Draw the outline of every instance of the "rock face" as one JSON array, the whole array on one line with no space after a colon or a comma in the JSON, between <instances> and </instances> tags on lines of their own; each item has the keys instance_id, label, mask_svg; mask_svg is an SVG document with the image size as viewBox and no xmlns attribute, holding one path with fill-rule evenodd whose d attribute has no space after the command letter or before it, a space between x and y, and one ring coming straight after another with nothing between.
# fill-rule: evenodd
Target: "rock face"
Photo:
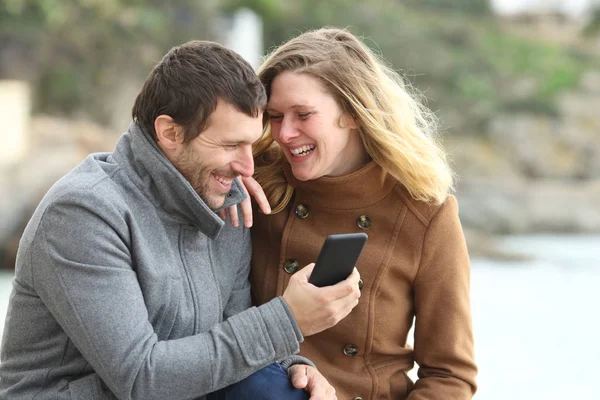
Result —
<instances>
[{"instance_id":1,"label":"rock face","mask_svg":"<svg viewBox=\"0 0 600 400\"><path fill-rule=\"evenodd\" d=\"M559 115L555 117L520 113L499 115L492 120L485 131L477 136L446 135L445 144L459 176L456 195L459 201L461 219L474 247L474 253L494 255L492 234L504 233L557 232L600 232L600 111L600 73L589 73L581 78L581 86L576 92L566 93L559 98L557 104ZM68 121L42 116L33 119L31 125L31 148L21 161L8 167L0 167L0 252L0 268L13 268L15 252L21 232L38 202L49 187L91 152L112 151L119 135L89 122Z\"/></svg>"},{"instance_id":2,"label":"rock face","mask_svg":"<svg viewBox=\"0 0 600 400\"><path fill-rule=\"evenodd\" d=\"M489 125L486 133L478 138L454 138L449 142L455 153L453 158L460 178L457 190L463 224L468 227L496 233L561 232L600 232L600 111L600 73L590 73L582 77L580 90L564 94L558 100L559 115L555 117L524 114L509 114L497 116Z\"/></svg>"},{"instance_id":3,"label":"rock face","mask_svg":"<svg viewBox=\"0 0 600 400\"><path fill-rule=\"evenodd\" d=\"M568 232L600 233L600 180L562 182L554 180L528 180L474 179L460 183L457 194L459 200L461 221L468 227L493 233Z\"/></svg>"},{"instance_id":4,"label":"rock face","mask_svg":"<svg viewBox=\"0 0 600 400\"><path fill-rule=\"evenodd\" d=\"M38 202L53 183L85 158L89 153L112 150L119 136L89 122L67 121L43 116L34 118L30 125L31 148L19 162L1 168L0 177L0 214L0 268L13 269L15 252L20 235Z\"/></svg>"},{"instance_id":5,"label":"rock face","mask_svg":"<svg viewBox=\"0 0 600 400\"><path fill-rule=\"evenodd\" d=\"M600 178L600 111L600 95L580 93L563 95L559 100L562 117L554 117L527 115L502 115L495 118L489 126L488 135L493 147L514 163L524 176L535 178L578 179L593 179Z\"/></svg>"}]
</instances>

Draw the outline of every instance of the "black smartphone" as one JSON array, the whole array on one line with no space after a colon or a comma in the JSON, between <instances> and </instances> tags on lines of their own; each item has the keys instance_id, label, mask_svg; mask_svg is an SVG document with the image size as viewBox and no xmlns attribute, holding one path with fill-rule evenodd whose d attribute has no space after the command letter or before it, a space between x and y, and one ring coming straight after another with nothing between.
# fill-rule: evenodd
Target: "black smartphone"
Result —
<instances>
[{"instance_id":1,"label":"black smartphone","mask_svg":"<svg viewBox=\"0 0 600 400\"><path fill-rule=\"evenodd\" d=\"M320 287L333 285L347 278L352 272L364 246L368 237L365 233L352 233L350 234L338 234L328 236L325 241L315 264L315 266L309 279L309 283Z\"/></svg>"}]
</instances>

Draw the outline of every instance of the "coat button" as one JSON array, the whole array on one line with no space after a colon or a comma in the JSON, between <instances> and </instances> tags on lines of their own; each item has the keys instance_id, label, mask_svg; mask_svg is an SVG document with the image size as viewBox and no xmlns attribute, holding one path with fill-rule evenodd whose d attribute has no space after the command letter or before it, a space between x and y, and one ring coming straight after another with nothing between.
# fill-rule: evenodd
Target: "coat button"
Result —
<instances>
[{"instance_id":1,"label":"coat button","mask_svg":"<svg viewBox=\"0 0 600 400\"><path fill-rule=\"evenodd\" d=\"M361 397L356 397L352 400L363 400L363 398Z\"/></svg>"},{"instance_id":2,"label":"coat button","mask_svg":"<svg viewBox=\"0 0 600 400\"><path fill-rule=\"evenodd\" d=\"M358 346L354 344L349 344L345 346L343 351L345 355L352 357L354 357L358 352Z\"/></svg>"},{"instance_id":3,"label":"coat button","mask_svg":"<svg viewBox=\"0 0 600 400\"><path fill-rule=\"evenodd\" d=\"M361 289L362 291L362 289L364 285L364 283L362 279L359 279L358 286L360 291Z\"/></svg>"},{"instance_id":4,"label":"coat button","mask_svg":"<svg viewBox=\"0 0 600 400\"><path fill-rule=\"evenodd\" d=\"M298 269L299 268L299 264L296 260L292 259L289 259L284 262L284 269L287 273L291 274L295 273Z\"/></svg>"},{"instance_id":5,"label":"coat button","mask_svg":"<svg viewBox=\"0 0 600 400\"><path fill-rule=\"evenodd\" d=\"M371 227L371 218L367 215L362 215L358 217L357 222L358 226L362 229L367 229Z\"/></svg>"},{"instance_id":6,"label":"coat button","mask_svg":"<svg viewBox=\"0 0 600 400\"><path fill-rule=\"evenodd\" d=\"M307 218L309 215L309 207L303 204L298 204L295 209L295 213L298 218L303 219Z\"/></svg>"}]
</instances>

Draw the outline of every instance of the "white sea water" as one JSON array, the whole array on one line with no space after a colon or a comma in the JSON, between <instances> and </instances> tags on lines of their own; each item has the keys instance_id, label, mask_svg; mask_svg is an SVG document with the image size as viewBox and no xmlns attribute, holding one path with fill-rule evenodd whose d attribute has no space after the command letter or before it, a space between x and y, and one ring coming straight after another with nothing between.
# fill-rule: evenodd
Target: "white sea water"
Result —
<instances>
[{"instance_id":1,"label":"white sea water","mask_svg":"<svg viewBox=\"0 0 600 400\"><path fill-rule=\"evenodd\" d=\"M528 254L535 259L525 262L501 262L484 259L472 259L471 295L476 347L476 357L480 370L478 378L479 390L475 400L529 400L600 399L600 269L600 236L560 236L538 235L534 236L512 236L502 239L502 244L506 249ZM0 336L2 331L11 285L11 273L0 272Z\"/></svg>"},{"instance_id":2,"label":"white sea water","mask_svg":"<svg viewBox=\"0 0 600 400\"><path fill-rule=\"evenodd\" d=\"M503 243L507 249L519 251L534 256L535 260L528 262L495 262L487 260L473 260L471 288L477 362L480 367L478 400L589 399L600 399L600 286L600 236L539 236L515 236L504 238Z\"/></svg>"},{"instance_id":3,"label":"white sea water","mask_svg":"<svg viewBox=\"0 0 600 400\"><path fill-rule=\"evenodd\" d=\"M12 284L11 282L13 275L12 273L5 271L0 271L0 340L1 340L4 327L4 321L6 317L6 314L10 292L12 288Z\"/></svg>"}]
</instances>

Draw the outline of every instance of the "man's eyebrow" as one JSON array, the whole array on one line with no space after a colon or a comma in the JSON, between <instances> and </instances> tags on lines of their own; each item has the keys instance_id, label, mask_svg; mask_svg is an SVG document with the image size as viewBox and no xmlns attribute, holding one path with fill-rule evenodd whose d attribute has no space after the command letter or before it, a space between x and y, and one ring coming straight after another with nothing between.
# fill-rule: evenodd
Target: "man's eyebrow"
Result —
<instances>
[{"instance_id":1,"label":"man's eyebrow","mask_svg":"<svg viewBox=\"0 0 600 400\"><path fill-rule=\"evenodd\" d=\"M226 139L221 141L222 144L227 145L247 144L251 144L255 142L254 141L244 140L228 140Z\"/></svg>"}]
</instances>

